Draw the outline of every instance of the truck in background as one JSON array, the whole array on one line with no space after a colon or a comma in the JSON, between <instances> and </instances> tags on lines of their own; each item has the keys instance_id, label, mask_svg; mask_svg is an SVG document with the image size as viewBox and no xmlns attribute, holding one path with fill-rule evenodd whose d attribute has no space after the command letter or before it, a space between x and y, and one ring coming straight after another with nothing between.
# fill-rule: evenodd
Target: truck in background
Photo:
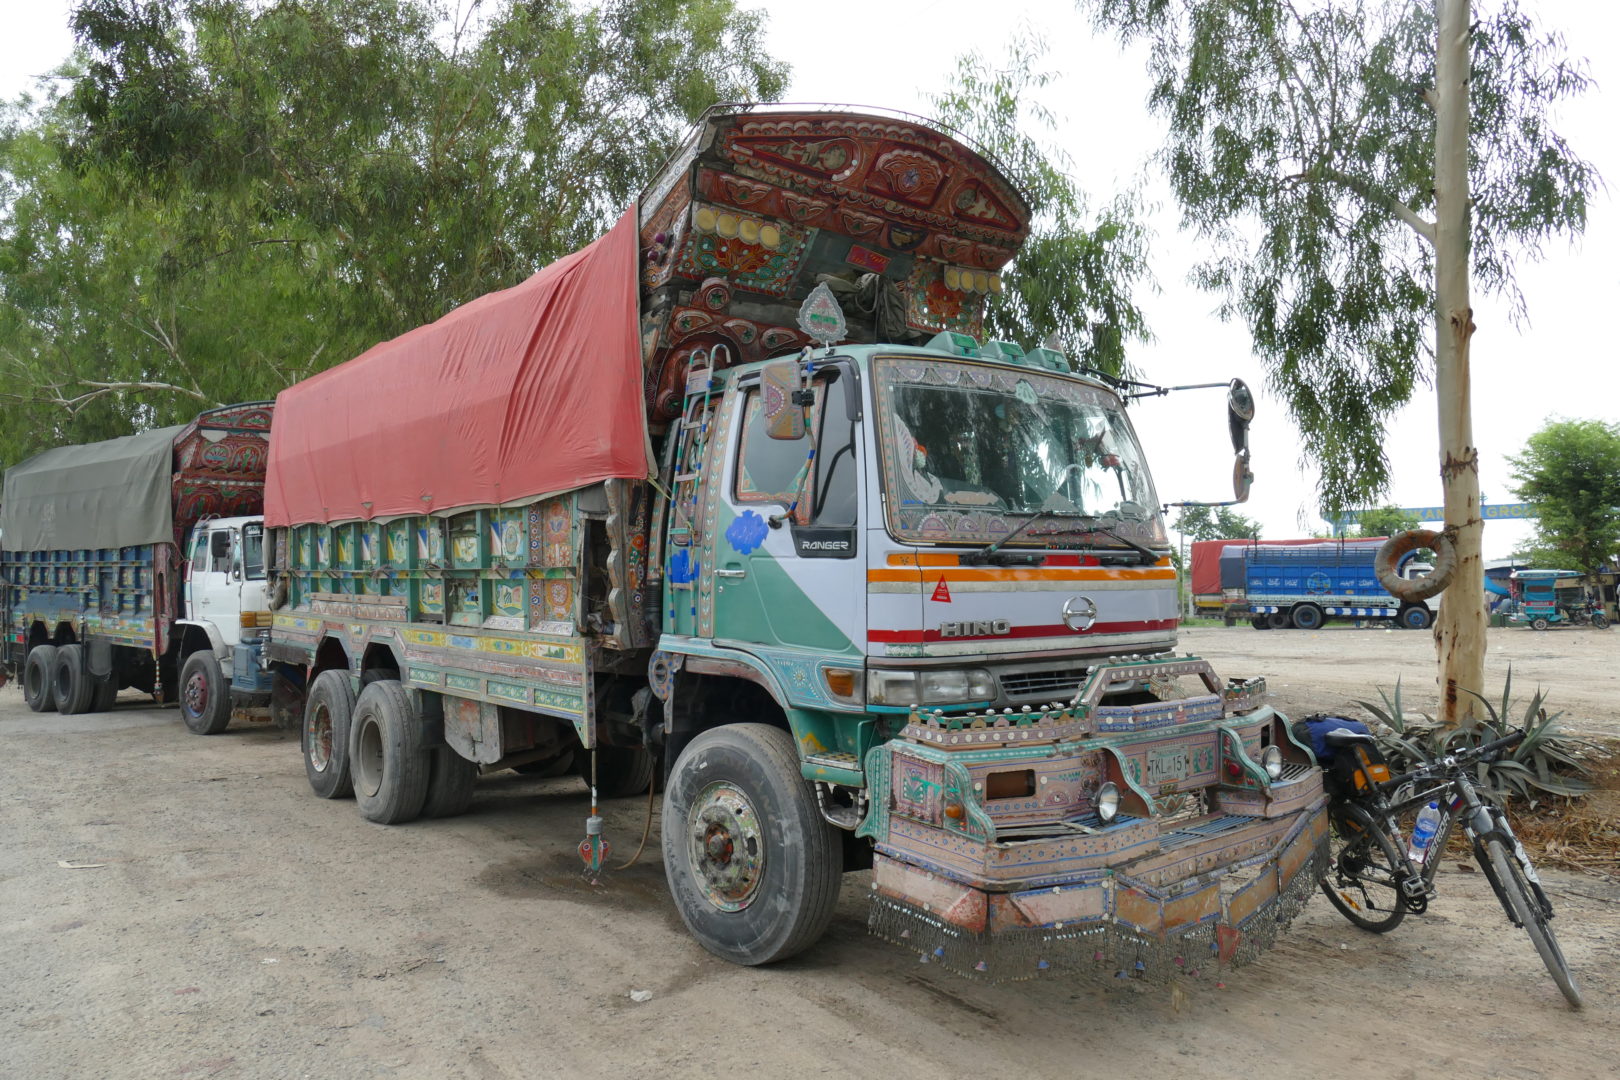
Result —
<instances>
[{"instance_id":1,"label":"truck in background","mask_svg":"<svg viewBox=\"0 0 1620 1080\"><path fill-rule=\"evenodd\" d=\"M0 520L0 615L5 625L4 664L7 675L21 675L25 699L32 710L83 713L109 710L121 689L133 688L178 703L188 729L203 735L221 732L237 714L267 714L269 680L261 656L271 617L266 603L262 501L272 403L256 402L209 410L187 424L96 443L50 449L7 470Z\"/></svg>"},{"instance_id":2,"label":"truck in background","mask_svg":"<svg viewBox=\"0 0 1620 1080\"><path fill-rule=\"evenodd\" d=\"M1244 596L1254 629L1318 629L1334 618L1386 621L1403 628L1421 630L1430 626L1440 603L1438 596L1419 603L1403 601L1390 594L1377 579L1373 563L1386 538L1269 544L1228 545L1221 559L1241 558L1244 574ZM1395 567L1400 578L1420 577L1433 567L1416 559L1414 551Z\"/></svg>"},{"instance_id":3,"label":"truck in background","mask_svg":"<svg viewBox=\"0 0 1620 1080\"><path fill-rule=\"evenodd\" d=\"M1189 588L1195 615L1206 618L1220 618L1227 627L1250 621L1251 617L1247 600L1244 554L1249 546L1304 543L1299 540L1267 540L1236 538L1192 542L1189 548Z\"/></svg>"},{"instance_id":4,"label":"truck in background","mask_svg":"<svg viewBox=\"0 0 1620 1080\"><path fill-rule=\"evenodd\" d=\"M1321 774L1255 679L1222 681L1202 659L1176 656L1177 586L1158 498L1118 386L1047 350L981 340L984 303L1029 231L1027 202L993 163L943 129L913 117L819 107L721 106L710 111L629 215L590 248L288 390L277 399L266 498L276 602L270 645L276 712L301 723L306 774L317 796L355 796L364 819L385 825L464 811L480 771L582 760L604 795L644 791L663 762L663 862L677 910L702 946L737 964L767 963L805 950L828 926L844 870L872 866L871 929L953 970L999 979L1054 971L1170 975L1254 957L1313 892L1326 853ZM1236 386L1228 402L1243 498L1252 400ZM606 852L592 817L580 853L593 870Z\"/></svg>"}]
</instances>

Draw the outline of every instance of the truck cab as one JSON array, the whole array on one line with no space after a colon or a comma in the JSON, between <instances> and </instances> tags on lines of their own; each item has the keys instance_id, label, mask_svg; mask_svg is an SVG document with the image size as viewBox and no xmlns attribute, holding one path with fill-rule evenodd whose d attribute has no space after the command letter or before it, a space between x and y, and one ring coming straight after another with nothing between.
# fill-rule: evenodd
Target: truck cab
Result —
<instances>
[{"instance_id":1,"label":"truck cab","mask_svg":"<svg viewBox=\"0 0 1620 1080\"><path fill-rule=\"evenodd\" d=\"M265 710L270 683L262 657L271 621L268 601L263 518L255 516L204 518L193 529L187 544L183 592L184 613L174 624L180 647L177 655L180 706L193 729L228 722L233 712Z\"/></svg>"}]
</instances>

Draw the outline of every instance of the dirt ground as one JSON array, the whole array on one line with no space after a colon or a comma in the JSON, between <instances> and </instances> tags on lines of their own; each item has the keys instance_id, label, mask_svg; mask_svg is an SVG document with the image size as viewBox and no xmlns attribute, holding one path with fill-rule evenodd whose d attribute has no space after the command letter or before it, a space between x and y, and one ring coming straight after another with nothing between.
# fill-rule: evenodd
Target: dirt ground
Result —
<instances>
[{"instance_id":1,"label":"dirt ground","mask_svg":"<svg viewBox=\"0 0 1620 1080\"><path fill-rule=\"evenodd\" d=\"M1318 896L1275 949L1255 965L1173 989L1122 984L1101 988L1050 981L993 986L966 982L865 934L865 875L850 875L830 934L802 957L769 969L738 969L708 955L687 937L665 893L655 839L640 863L591 888L575 872L587 803L578 781L530 779L508 772L482 778L473 812L462 818L387 829L361 821L350 802L325 803L309 794L294 736L241 724L212 739L188 735L174 714L127 699L114 714L67 718L27 712L15 687L0 691L0 1076L22 1080L153 1077L238 1078L669 1076L1133 1076L1492 1077L1614 1076L1620 949L1620 886L1591 877L1549 871L1560 938L1589 1002L1583 1013L1568 1010L1524 935L1508 926L1482 878L1447 859L1436 904L1385 938L1356 931ZM1188 631L1183 644L1232 674L1265 672L1288 708L1333 709L1406 671L1408 694L1428 675L1427 636L1413 633ZM1613 662L1620 639L1581 632L1492 631L1491 656L1529 686L1540 680L1582 725L1619 733ZM646 802L631 798L606 809L616 862L636 848Z\"/></svg>"},{"instance_id":2,"label":"dirt ground","mask_svg":"<svg viewBox=\"0 0 1620 1080\"><path fill-rule=\"evenodd\" d=\"M1222 677L1266 675L1273 705L1290 715L1351 710L1347 715L1364 716L1354 703L1367 700L1382 707L1379 688L1392 696L1399 678L1405 712L1436 714L1439 705L1432 632L1357 628L1332 624L1320 631L1257 631L1251 627L1182 629L1179 650L1209 659ZM1537 688L1548 691L1545 707L1551 712L1564 711L1560 722L1571 734L1620 738L1620 629L1561 628L1542 632L1508 626L1487 631L1486 697L1499 709L1503 684L1511 667L1517 721Z\"/></svg>"}]
</instances>

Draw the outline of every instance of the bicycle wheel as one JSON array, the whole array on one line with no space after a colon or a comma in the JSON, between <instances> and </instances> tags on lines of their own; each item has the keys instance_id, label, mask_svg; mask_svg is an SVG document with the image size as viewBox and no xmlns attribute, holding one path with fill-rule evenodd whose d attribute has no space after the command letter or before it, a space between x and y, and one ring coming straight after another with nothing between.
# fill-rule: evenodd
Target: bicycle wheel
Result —
<instances>
[{"instance_id":1,"label":"bicycle wheel","mask_svg":"<svg viewBox=\"0 0 1620 1080\"><path fill-rule=\"evenodd\" d=\"M1544 910L1515 855L1499 837L1493 836L1485 840L1486 855L1493 870L1493 882L1511 920L1520 924L1529 936L1548 971L1571 1006L1580 1009L1584 1003L1549 923L1550 913Z\"/></svg>"},{"instance_id":2,"label":"bicycle wheel","mask_svg":"<svg viewBox=\"0 0 1620 1080\"><path fill-rule=\"evenodd\" d=\"M1404 861L1396 844L1384 827L1359 806L1347 804L1332 811L1329 860L1321 885L1323 891L1335 908L1354 925L1373 933L1386 933L1400 924L1408 910L1402 900L1399 883L1405 874Z\"/></svg>"}]
</instances>

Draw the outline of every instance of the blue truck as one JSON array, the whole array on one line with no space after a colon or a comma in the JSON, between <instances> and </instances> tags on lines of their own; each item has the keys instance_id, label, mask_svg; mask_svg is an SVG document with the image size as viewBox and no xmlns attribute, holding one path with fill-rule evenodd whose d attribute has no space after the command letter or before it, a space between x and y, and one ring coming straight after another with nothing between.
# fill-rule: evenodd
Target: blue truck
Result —
<instances>
[{"instance_id":1,"label":"blue truck","mask_svg":"<svg viewBox=\"0 0 1620 1080\"><path fill-rule=\"evenodd\" d=\"M1426 604L1400 601L1381 586L1374 571L1374 560L1384 538L1263 545L1230 545L1222 551L1223 575L1230 555L1241 555L1244 588L1252 625L1257 629L1319 629L1331 618L1391 621L1397 627L1422 630L1430 626L1439 602L1435 597ZM1433 567L1417 560L1415 551L1396 567L1401 577L1419 576Z\"/></svg>"}]
</instances>

